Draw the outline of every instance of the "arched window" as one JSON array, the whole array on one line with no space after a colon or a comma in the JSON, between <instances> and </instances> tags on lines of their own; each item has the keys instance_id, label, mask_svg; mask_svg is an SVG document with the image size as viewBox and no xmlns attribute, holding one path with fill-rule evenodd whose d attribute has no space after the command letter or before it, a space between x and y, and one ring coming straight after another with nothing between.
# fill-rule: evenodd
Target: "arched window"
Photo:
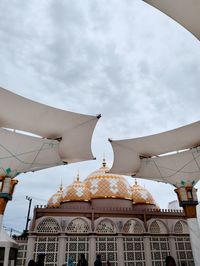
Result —
<instances>
[{"instance_id":1,"label":"arched window","mask_svg":"<svg viewBox=\"0 0 200 266\"><path fill-rule=\"evenodd\" d=\"M101 221L97 226L96 231L97 233L108 234L115 234L116 232L116 228L113 222L107 219L105 219Z\"/></svg>"},{"instance_id":2,"label":"arched window","mask_svg":"<svg viewBox=\"0 0 200 266\"><path fill-rule=\"evenodd\" d=\"M142 234L144 232L143 227L139 221L132 219L128 221L127 221L123 228L123 232L129 234Z\"/></svg>"},{"instance_id":3,"label":"arched window","mask_svg":"<svg viewBox=\"0 0 200 266\"><path fill-rule=\"evenodd\" d=\"M168 233L167 230L166 226L161 222L159 221L153 221L150 225L150 226L149 230L151 234L166 234Z\"/></svg>"},{"instance_id":4,"label":"arched window","mask_svg":"<svg viewBox=\"0 0 200 266\"><path fill-rule=\"evenodd\" d=\"M39 223L37 227L37 231L43 233L56 233L60 231L60 227L58 223L55 219L51 218L46 218L44 219Z\"/></svg>"},{"instance_id":5,"label":"arched window","mask_svg":"<svg viewBox=\"0 0 200 266\"><path fill-rule=\"evenodd\" d=\"M174 229L174 233L177 234L189 234L188 228L186 223L181 221L179 221L175 224Z\"/></svg>"},{"instance_id":6,"label":"arched window","mask_svg":"<svg viewBox=\"0 0 200 266\"><path fill-rule=\"evenodd\" d=\"M71 233L88 233L89 231L89 226L87 222L82 219L78 218L77 218L73 220L69 223L69 224L66 229L66 232Z\"/></svg>"}]
</instances>

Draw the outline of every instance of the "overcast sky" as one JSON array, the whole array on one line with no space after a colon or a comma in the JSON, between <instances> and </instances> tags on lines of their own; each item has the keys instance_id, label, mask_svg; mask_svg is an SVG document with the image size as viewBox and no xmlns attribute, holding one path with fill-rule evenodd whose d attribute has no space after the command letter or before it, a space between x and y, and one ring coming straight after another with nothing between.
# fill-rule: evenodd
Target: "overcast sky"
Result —
<instances>
[{"instance_id":1,"label":"overcast sky","mask_svg":"<svg viewBox=\"0 0 200 266\"><path fill-rule=\"evenodd\" d=\"M20 230L24 229L28 204L25 195L33 197L33 205L46 203L49 197L56 192L62 178L65 188L72 180L79 170L82 181L91 172L99 167L104 153L110 167L113 161L113 153L107 138L120 139L147 135L169 130L199 120L200 114L200 87L200 52L199 41L192 35L174 21L155 9L140 0L75 0L47 0L0 0L1 17L0 22L0 86L33 100L59 108L71 111L94 115L101 113L102 117L99 121L93 136L92 145L93 153L97 160L49 169L33 173L23 174L18 177L19 183L16 188L13 201L9 203L5 214L4 225ZM177 199L172 186L142 180L138 182L148 189L162 208L167 208L167 202ZM131 184L132 179L127 177Z\"/></svg>"}]
</instances>

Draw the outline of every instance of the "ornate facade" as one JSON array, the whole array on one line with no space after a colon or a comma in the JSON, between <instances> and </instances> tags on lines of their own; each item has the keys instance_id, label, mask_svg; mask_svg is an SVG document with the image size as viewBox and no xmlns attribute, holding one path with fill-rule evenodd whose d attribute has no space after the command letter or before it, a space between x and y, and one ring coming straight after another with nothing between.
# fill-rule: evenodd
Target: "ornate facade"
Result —
<instances>
[{"instance_id":1,"label":"ornate facade","mask_svg":"<svg viewBox=\"0 0 200 266\"><path fill-rule=\"evenodd\" d=\"M49 199L47 206L37 206L34 211L34 217L31 224L29 232L28 239L21 240L18 255L17 265L22 266L27 265L28 261L32 258L36 259L38 253L46 253L45 265L52 266L61 266L66 262L69 255L73 257L74 263L76 264L81 253L84 253L90 265L94 265L96 254L101 254L102 259L104 266L109 259L112 266L159 266L164 265L165 257L170 254L176 259L178 266L184 263L188 266L194 265L190 242L189 234L184 212L180 210L162 210L158 207L151 194L144 188L136 183L131 187L127 182L123 176L113 175L106 173L108 169L104 161L102 167L88 176L82 183L79 178L69 186L64 191L62 187Z\"/></svg>"}]
</instances>

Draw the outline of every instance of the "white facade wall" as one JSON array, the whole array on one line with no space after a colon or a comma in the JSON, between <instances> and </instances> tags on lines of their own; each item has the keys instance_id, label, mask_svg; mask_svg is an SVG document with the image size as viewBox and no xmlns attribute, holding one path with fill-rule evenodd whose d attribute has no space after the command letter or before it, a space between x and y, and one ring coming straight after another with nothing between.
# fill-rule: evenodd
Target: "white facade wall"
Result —
<instances>
[{"instance_id":1,"label":"white facade wall","mask_svg":"<svg viewBox=\"0 0 200 266\"><path fill-rule=\"evenodd\" d=\"M185 230L185 221L172 220L150 219L147 224L148 228L146 233L145 227L142 221L138 219L118 218L101 217L95 221L94 231L92 233L90 220L82 217L43 217L38 220L34 231L35 237L31 236L29 238L28 252L27 263L31 255L31 249L35 259L38 253L42 252L46 253L46 261L45 265L57 266L61 266L66 262L68 255L72 255L76 264L80 255L82 253L84 253L90 265L93 266L96 254L101 254L104 265L108 259L113 266L126 266L130 265L137 266L139 265L144 266L164 265L165 256L171 254L177 261L187 263L184 265L194 265L191 255L191 249L189 241L189 236ZM56 243L52 243L52 239L56 239Z\"/></svg>"}]
</instances>

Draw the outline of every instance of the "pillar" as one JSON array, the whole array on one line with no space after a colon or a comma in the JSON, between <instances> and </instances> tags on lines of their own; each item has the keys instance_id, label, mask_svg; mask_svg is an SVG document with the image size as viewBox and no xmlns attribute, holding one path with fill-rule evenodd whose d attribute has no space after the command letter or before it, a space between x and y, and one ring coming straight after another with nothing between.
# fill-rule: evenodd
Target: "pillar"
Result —
<instances>
[{"instance_id":1,"label":"pillar","mask_svg":"<svg viewBox=\"0 0 200 266\"><path fill-rule=\"evenodd\" d=\"M61 265L66 264L65 257L65 241L66 243L65 239L65 235L63 233L60 237L59 235L58 250L58 265Z\"/></svg>"},{"instance_id":2,"label":"pillar","mask_svg":"<svg viewBox=\"0 0 200 266\"><path fill-rule=\"evenodd\" d=\"M148 266L152 266L151 251L150 243L150 239L149 236L144 236L143 240L144 244L145 261L145 265Z\"/></svg>"},{"instance_id":3,"label":"pillar","mask_svg":"<svg viewBox=\"0 0 200 266\"><path fill-rule=\"evenodd\" d=\"M169 242L170 254L175 260L177 263L177 254L176 249L175 240L174 236L169 236Z\"/></svg>"},{"instance_id":4,"label":"pillar","mask_svg":"<svg viewBox=\"0 0 200 266\"><path fill-rule=\"evenodd\" d=\"M0 233L2 233L3 227L3 217L6 207L8 201L13 199L12 198L12 197L14 190L15 185L19 182L16 180L10 178L12 177L6 176L4 177L0 177L1 186L0 189ZM11 241L7 240L5 246L3 245L5 248L4 261L3 266L8 266L9 264L9 258L10 246L10 242ZM8 238L9 240L9 237Z\"/></svg>"},{"instance_id":5,"label":"pillar","mask_svg":"<svg viewBox=\"0 0 200 266\"><path fill-rule=\"evenodd\" d=\"M1 184L0 193L0 228L2 227L2 223L3 217L7 204L8 201L11 200L12 200L12 196L14 191L15 185L19 182L16 180L10 178L12 177L7 177L7 176L5 177L1 177L0 180Z\"/></svg>"},{"instance_id":6,"label":"pillar","mask_svg":"<svg viewBox=\"0 0 200 266\"><path fill-rule=\"evenodd\" d=\"M34 259L34 254L33 256L34 252L34 249L36 236L30 235L28 237L27 247L26 260L26 264L24 265L28 266L28 262L32 259Z\"/></svg>"},{"instance_id":7,"label":"pillar","mask_svg":"<svg viewBox=\"0 0 200 266\"><path fill-rule=\"evenodd\" d=\"M199 250L200 244L200 230L199 225L197 220L196 205L198 205L197 193L197 189L192 186L194 185L190 184L186 184L185 186L180 187L176 189L175 190L178 196L180 206L183 207L187 219L188 229L189 227L190 240L194 259L195 265L199 265L200 259L200 254Z\"/></svg>"},{"instance_id":8,"label":"pillar","mask_svg":"<svg viewBox=\"0 0 200 266\"><path fill-rule=\"evenodd\" d=\"M96 258L96 240L95 236L89 236L89 260L88 258L89 262L88 264L90 265L94 265L94 262Z\"/></svg>"},{"instance_id":9,"label":"pillar","mask_svg":"<svg viewBox=\"0 0 200 266\"><path fill-rule=\"evenodd\" d=\"M4 262L3 266L8 266L9 265L8 261L9 263L9 256L10 248L7 244L5 247L4 261Z\"/></svg>"},{"instance_id":10,"label":"pillar","mask_svg":"<svg viewBox=\"0 0 200 266\"><path fill-rule=\"evenodd\" d=\"M0 214L0 230L1 230L3 222L3 214Z\"/></svg>"},{"instance_id":11,"label":"pillar","mask_svg":"<svg viewBox=\"0 0 200 266\"><path fill-rule=\"evenodd\" d=\"M123 239L122 235L119 235L117 238L117 254L118 266L124 266L124 250Z\"/></svg>"},{"instance_id":12,"label":"pillar","mask_svg":"<svg viewBox=\"0 0 200 266\"><path fill-rule=\"evenodd\" d=\"M189 230L191 245L194 259L195 265L199 265L200 259L200 254L199 250L200 244L200 231L199 224L197 218L188 218L187 221L188 226Z\"/></svg>"}]
</instances>

